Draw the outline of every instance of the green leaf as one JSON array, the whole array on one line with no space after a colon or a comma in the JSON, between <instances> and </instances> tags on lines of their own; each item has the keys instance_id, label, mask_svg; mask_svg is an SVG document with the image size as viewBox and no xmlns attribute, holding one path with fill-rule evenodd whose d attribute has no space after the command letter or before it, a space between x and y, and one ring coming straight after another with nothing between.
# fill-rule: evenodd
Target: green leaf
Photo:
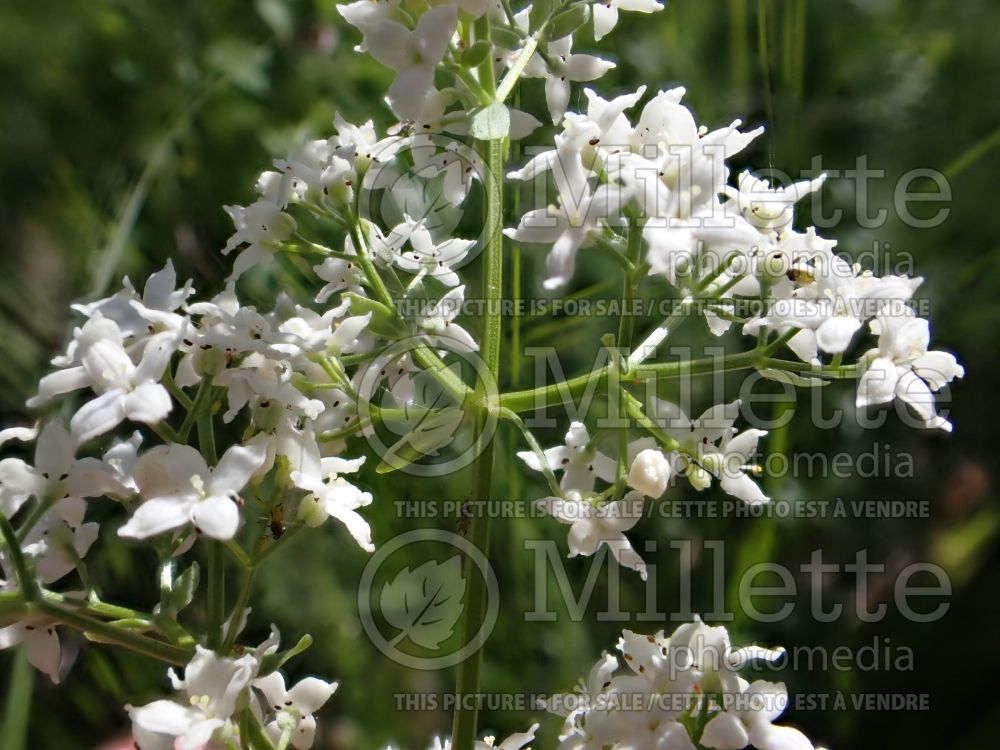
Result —
<instances>
[{"instance_id":1,"label":"green leaf","mask_svg":"<svg viewBox=\"0 0 1000 750\"><path fill-rule=\"evenodd\" d=\"M510 112L504 104L497 102L477 112L472 116L470 127L470 134L478 140L487 141L500 140L508 134L510 127Z\"/></svg>"},{"instance_id":2,"label":"green leaf","mask_svg":"<svg viewBox=\"0 0 1000 750\"><path fill-rule=\"evenodd\" d=\"M553 6L553 0L535 0L532 5L529 15L529 28L532 33L536 32L545 22L550 17Z\"/></svg>"},{"instance_id":3,"label":"green leaf","mask_svg":"<svg viewBox=\"0 0 1000 750\"><path fill-rule=\"evenodd\" d=\"M549 27L549 39L554 40L558 40L571 34L581 27L587 21L589 13L586 5L580 4L571 7L555 16L552 21Z\"/></svg>"},{"instance_id":4,"label":"green leaf","mask_svg":"<svg viewBox=\"0 0 1000 750\"><path fill-rule=\"evenodd\" d=\"M200 571L197 562L194 562L179 576L174 581L167 603L171 612L176 613L187 607L192 601L198 586L200 578Z\"/></svg>"},{"instance_id":5,"label":"green leaf","mask_svg":"<svg viewBox=\"0 0 1000 750\"><path fill-rule=\"evenodd\" d=\"M463 610L464 581L461 556L455 555L444 562L431 560L412 570L408 566L400 571L391 581L384 584L380 594L380 608L387 622L399 630L392 642L397 643L407 637L414 643L423 648L434 651L454 633L455 626Z\"/></svg>"},{"instance_id":6,"label":"green leaf","mask_svg":"<svg viewBox=\"0 0 1000 750\"><path fill-rule=\"evenodd\" d=\"M491 37L493 42L502 49L512 51L520 49L523 45L523 38L517 32L501 27L494 27L491 31Z\"/></svg>"},{"instance_id":7,"label":"green leaf","mask_svg":"<svg viewBox=\"0 0 1000 750\"><path fill-rule=\"evenodd\" d=\"M480 40L464 51L461 57L461 65L472 68L478 67L492 52L493 47L490 41L484 40Z\"/></svg>"},{"instance_id":8,"label":"green leaf","mask_svg":"<svg viewBox=\"0 0 1000 750\"><path fill-rule=\"evenodd\" d=\"M313 644L313 639L311 635L307 634L302 636L296 645L286 650L266 655L261 661L261 666L259 672L259 676L265 676L274 672L279 669L288 661L307 650Z\"/></svg>"}]
</instances>

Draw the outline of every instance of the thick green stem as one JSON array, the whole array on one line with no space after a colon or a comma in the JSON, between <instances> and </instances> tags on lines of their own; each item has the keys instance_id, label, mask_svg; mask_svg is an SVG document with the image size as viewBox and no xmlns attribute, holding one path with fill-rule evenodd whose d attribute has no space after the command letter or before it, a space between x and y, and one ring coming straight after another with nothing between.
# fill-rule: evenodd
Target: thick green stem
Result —
<instances>
[{"instance_id":1,"label":"thick green stem","mask_svg":"<svg viewBox=\"0 0 1000 750\"><path fill-rule=\"evenodd\" d=\"M120 646L174 665L185 665L193 654L193 650L172 645L92 618L77 611L43 599L32 607L41 617L75 628L89 634L97 640Z\"/></svg>"},{"instance_id":2,"label":"thick green stem","mask_svg":"<svg viewBox=\"0 0 1000 750\"><path fill-rule=\"evenodd\" d=\"M214 540L208 539L207 566L208 571L207 592L207 645L214 650L220 650L222 642L222 631L224 615L225 575L221 543Z\"/></svg>"},{"instance_id":3,"label":"thick green stem","mask_svg":"<svg viewBox=\"0 0 1000 750\"><path fill-rule=\"evenodd\" d=\"M627 375L629 379L638 382L654 379L674 378L755 368L766 368L834 379L848 379L858 377L863 370L863 364L853 365L815 367L811 364L767 357L767 351L750 350L746 352L720 357L707 357L691 360L643 365ZM606 366L582 375L547 386L501 394L500 406L514 412L521 413L563 403L571 398L578 398L591 388L598 387L609 374Z\"/></svg>"},{"instance_id":4,"label":"thick green stem","mask_svg":"<svg viewBox=\"0 0 1000 750\"><path fill-rule=\"evenodd\" d=\"M481 354L495 380L499 380L501 334L501 303L503 284L503 237L502 233L503 201L502 184L503 166L503 141L495 140L485 143L487 168L485 178L487 208L485 225L484 290L486 309ZM478 650L459 665L456 688L460 704L454 715L452 746L456 750L473 750L477 723L477 709L474 701L466 701L461 696L478 694L481 660L481 655ZM493 476L495 449L492 438L483 436L488 410L496 406L483 401L476 419L479 456L474 466L476 502L489 503L493 496ZM486 603L486 580L469 557L465 566L466 593L461 630L464 643L471 643L479 629ZM490 514L486 512L473 513L469 532L472 543L488 559L490 535ZM493 394L481 393L484 398L491 398Z\"/></svg>"}]
</instances>

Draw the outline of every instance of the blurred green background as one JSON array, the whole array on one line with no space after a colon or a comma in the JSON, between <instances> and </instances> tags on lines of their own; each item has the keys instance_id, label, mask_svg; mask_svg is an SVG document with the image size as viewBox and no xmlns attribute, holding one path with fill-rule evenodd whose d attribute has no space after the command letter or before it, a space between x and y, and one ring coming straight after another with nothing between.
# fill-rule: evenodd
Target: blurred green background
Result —
<instances>
[{"instance_id":1,"label":"blurred green background","mask_svg":"<svg viewBox=\"0 0 1000 750\"><path fill-rule=\"evenodd\" d=\"M894 254L911 253L929 299L935 342L960 354L969 374L953 390L954 436L919 434L892 417L879 430L815 430L803 408L787 428L772 432L768 450L913 455L914 477L769 479L774 497L930 500L928 519L645 519L635 530L636 540L657 538L662 607L678 601L677 556L668 539L725 539L730 602L738 573L755 560L778 560L795 569L821 546L828 561L849 562L862 547L887 568L868 596L891 605L886 620L869 625L848 617L826 626L811 621L804 578L794 616L776 625L734 622L735 641L855 648L888 639L915 652L913 671L782 673L792 692L929 693L930 712L792 711L789 718L818 741L836 748L985 747L994 745L994 711L1000 710L992 676L1000 666L995 640L1000 631L996 428L999 418L994 382L1000 362L1000 219L993 182L1000 167L1000 55L996 43L1000 5L990 0L761 0L676 0L655 17L628 14L600 48L620 65L599 84L607 92L684 84L699 121L716 128L741 115L750 126L767 121L768 131L741 160L798 174L818 154L827 169L851 169L862 154L887 176L871 184L870 206L890 211L886 225L870 230L857 221L850 182L828 181L823 206L844 209L843 221L824 232L853 254L889 242ZM123 273L140 280L170 257L201 292L217 289L226 270L218 251L232 230L221 204L249 202L256 174L303 137L329 134L334 112L388 126L392 121L380 102L389 73L353 50L356 35L341 22L332 1L181 2L36 0L0 3L0 342L0 415L4 424L25 421L24 400L69 330L67 304L113 291ZM251 632L260 635L275 621L290 642L307 631L318 635L315 647L289 665L293 676L314 673L341 679L341 689L324 711L318 748L423 747L432 733L450 730L445 713L398 713L393 692L451 690L452 674L408 672L383 658L361 633L354 590L366 558L339 528L330 527L289 544L259 581ZM556 539L564 551L564 529L553 522L520 519L494 525L494 556L502 594L501 618L485 655L484 691L568 691L604 648L611 648L623 623L523 623L534 597L532 558L522 542L533 535ZM153 700L166 686L161 667L130 655L83 647L63 687L34 681L28 747L69 749L94 747L126 726L122 703ZM892 575L913 560L944 565L954 584L950 612L937 624L911 624L892 605ZM914 230L900 221L891 204L897 177L914 168L935 168L947 177L953 194L948 219L934 229ZM91 554L103 588L129 604L149 604L155 562L105 535ZM413 525L393 515L393 499L464 497L468 480L402 481L368 472L362 479L377 497L371 512L377 543ZM539 345L557 334L567 373L588 368L597 339L615 321L525 321L523 343ZM501 492L510 497L540 497L544 488L502 457ZM588 295L613 298L617 290L598 288L612 270L597 260L582 270L575 283ZM713 606L712 565L696 557L694 609ZM486 711L480 725L503 734L530 724L533 715ZM853 602L853 578L831 576L827 601ZM538 251L523 250L526 293L538 295ZM626 574L621 593L626 611L641 611L643 590ZM852 411L852 384L827 388L826 400ZM1 653L0 692L8 693L15 657ZM522 104L540 112L540 81L525 85ZM590 567L578 559L566 563L578 592ZM559 721L542 719L543 746L553 746ZM540 434L546 444L560 442L564 421ZM503 456L515 450L515 436L502 430ZM649 632L664 624L639 622L633 626ZM83 645L67 633L68 649ZM593 601L603 601L603 579Z\"/></svg>"}]
</instances>

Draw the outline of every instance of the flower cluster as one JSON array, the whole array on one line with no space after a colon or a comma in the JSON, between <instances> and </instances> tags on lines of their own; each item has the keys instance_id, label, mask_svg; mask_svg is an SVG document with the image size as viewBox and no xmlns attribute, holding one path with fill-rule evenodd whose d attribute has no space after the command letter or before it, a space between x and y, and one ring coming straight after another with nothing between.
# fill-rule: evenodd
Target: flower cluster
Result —
<instances>
[{"instance_id":1,"label":"flower cluster","mask_svg":"<svg viewBox=\"0 0 1000 750\"><path fill-rule=\"evenodd\" d=\"M761 750L813 750L813 744L796 728L773 724L787 707L788 695L784 684L760 680L750 682L738 673L754 661L776 662L781 659L784 651L751 646L733 650L725 627L711 627L698 619L680 627L667 637L662 630L654 635L644 635L625 630L617 645L618 656L605 652L573 694L553 696L549 701L549 709L565 718L560 737L560 749L586 750L608 747L646 747L667 750L694 750L698 747L731 750L752 746Z\"/></svg>"},{"instance_id":2,"label":"flower cluster","mask_svg":"<svg viewBox=\"0 0 1000 750\"><path fill-rule=\"evenodd\" d=\"M520 430L528 449L517 455L549 485L538 506L569 527L569 555L592 555L605 546L619 562L646 577L645 564L625 534L679 480L700 491L711 486L754 506L769 500L755 480L761 430L737 425L741 402L714 403L696 420L667 399L634 397L631 388L665 373L695 372L706 363L657 361L657 349L697 309L715 337L733 329L752 338L753 348L699 370L747 368L794 385L856 377L858 407L904 403L926 427L952 429L934 394L965 373L952 354L930 349L930 325L908 306L921 280L872 274L833 251L836 243L795 227L795 205L823 186L824 176L780 187L745 171L732 181L727 163L764 131L734 122L713 130L697 124L678 87L647 97L645 88L608 100L588 88L584 112L569 111L574 83L595 81L616 65L572 46L585 27L597 41L615 28L619 11L655 12L656 0L560 0L515 7L506 0L436 0L427 4L358 0L337 9L361 37L358 48L395 73L386 101L397 122L385 130L335 117L333 134L297 145L260 174L249 204L224 206L235 228L220 252L233 260L223 291L199 297L191 281L181 284L170 261L140 288L128 281L108 298L74 306L78 326L27 404L40 412L36 424L0 429L0 649L23 643L32 664L57 682L66 670L57 629L68 627L177 665L188 663L182 678L171 670L172 697L128 709L139 748L305 749L313 745L316 713L337 685L310 677L289 688L277 669L297 651L278 653L277 633L255 649L237 643L249 612L252 573L280 544L334 517L362 551L375 550L373 531L361 510L374 503L361 472L376 451L379 472L396 471L449 450L457 430L504 418ZM773 725L788 699L782 684L748 682L736 673L750 660L780 655L757 647L731 651L726 631L697 621L667 637L624 633L617 656L602 656L564 720L562 747L812 748L798 730ZM566 382L525 392L495 393L487 383L468 384L461 360L482 364L493 384L500 383L504 237L547 249L541 289L561 295L588 254L609 255L623 271L623 299L635 299L649 276L677 297L678 309L636 344L632 315L623 312L618 335L602 338L610 362L575 380L619 408L625 425L590 434L584 416L571 422L563 444L545 450L518 415L573 390ZM103 600L86 568L91 547L108 533L144 547L157 561L158 604L148 613ZM535 183L539 203L516 218L504 214L504 160L508 143L548 129L539 118L505 103L522 80L541 79L547 118L557 129L552 144L506 177ZM489 304L478 320L464 309L469 270L482 254L482 291ZM537 724L526 733L475 743L476 749L520 750L534 739ZM227 563L248 573L231 609L222 584ZM493 461L478 461L479 487L491 487ZM458 723L467 750L476 731L461 711ZM371 450L378 431L396 430L396 442ZM646 700L642 712L617 706L633 694ZM485 214L463 224L461 214L482 203ZM481 453L497 447L477 433L472 442ZM196 599L205 616L181 616ZM874 345L846 360L868 335ZM259 304L261 289L282 289ZM481 227L478 239L457 227Z\"/></svg>"},{"instance_id":3,"label":"flower cluster","mask_svg":"<svg viewBox=\"0 0 1000 750\"><path fill-rule=\"evenodd\" d=\"M315 714L334 693L338 685L315 678L305 678L288 689L282 674L276 670L262 675L266 659L275 655L279 643L277 630L273 628L271 637L252 652L236 658L222 657L198 645L195 655L185 669L183 680L171 669L168 675L175 695L140 707L127 707L133 726L133 735L140 750L172 750L176 747L199 748L212 744L241 747L253 731L265 731L272 742L302 750L312 747L316 731ZM249 714L237 719L237 708L242 703L249 705Z\"/></svg>"},{"instance_id":4,"label":"flower cluster","mask_svg":"<svg viewBox=\"0 0 1000 750\"><path fill-rule=\"evenodd\" d=\"M758 468L750 462L757 451L758 440L767 433L756 429L737 430L733 425L739 414L740 401L710 408L696 420L691 420L677 404L652 397L648 409L650 416L661 429L661 441L649 436L629 442L620 465L629 467L623 483L631 490L618 499L612 499L620 482L619 462L599 450L582 422L573 422L563 444L538 453L527 451L517 454L534 471L562 472L557 494L536 502L550 515L569 525L569 555L593 555L603 543L620 564L636 570L645 581L646 566L623 533L633 527L642 518L644 497L655 500L663 496L672 480L683 475L696 490L705 490L716 478L723 491L750 504L766 503L769 499L750 476ZM598 479L610 486L599 492L594 489Z\"/></svg>"}]
</instances>

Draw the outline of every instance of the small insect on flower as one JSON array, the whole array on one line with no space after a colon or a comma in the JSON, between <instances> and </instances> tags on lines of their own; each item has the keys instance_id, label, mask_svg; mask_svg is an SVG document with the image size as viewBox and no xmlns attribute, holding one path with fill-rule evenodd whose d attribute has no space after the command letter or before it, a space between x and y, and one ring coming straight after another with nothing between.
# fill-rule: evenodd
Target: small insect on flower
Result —
<instances>
[{"instance_id":1,"label":"small insect on flower","mask_svg":"<svg viewBox=\"0 0 1000 750\"><path fill-rule=\"evenodd\" d=\"M284 520L284 507L283 503L279 503L270 508L268 519L268 525L271 536L275 540L280 539L287 529Z\"/></svg>"}]
</instances>

